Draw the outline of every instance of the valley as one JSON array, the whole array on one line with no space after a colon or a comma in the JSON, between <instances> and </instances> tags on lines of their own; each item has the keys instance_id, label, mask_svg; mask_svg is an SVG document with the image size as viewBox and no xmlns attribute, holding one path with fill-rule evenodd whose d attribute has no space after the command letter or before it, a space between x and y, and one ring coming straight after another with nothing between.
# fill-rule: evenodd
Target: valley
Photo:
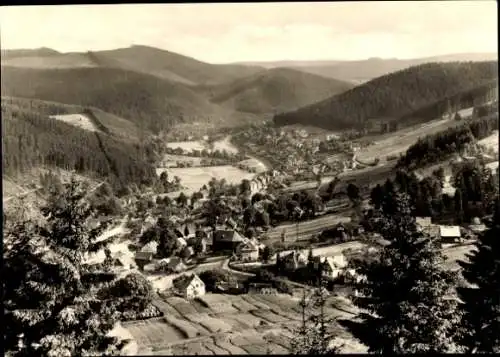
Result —
<instances>
[{"instance_id":1,"label":"valley","mask_svg":"<svg viewBox=\"0 0 500 357\"><path fill-rule=\"evenodd\" d=\"M461 275L462 262L492 226L498 192L498 90L496 61L461 62L417 60L378 60L326 63L268 63L215 65L161 49L136 45L115 50L64 53L48 49L2 52L2 123L4 227L8 233L10 274L18 274L17 250L25 249L47 266L65 268L63 278L87 284L74 303L102 308L91 313L89 326L102 315L114 322L113 333L128 341L121 353L148 355L239 354L292 354L308 314L328 318L329 341L343 353L366 353L370 345L347 326L366 312L354 297L412 284L411 268L422 276ZM399 259L399 254L423 260L422 266ZM373 262L382 254L396 265ZM33 241L54 254L46 258ZM10 282L10 295L17 295L16 282ZM381 265L388 277L375 276ZM113 319L105 311L120 308ZM60 314L72 317L72 306ZM65 280L55 287L64 290ZM29 274L24 279L39 279Z\"/></svg>"}]
</instances>

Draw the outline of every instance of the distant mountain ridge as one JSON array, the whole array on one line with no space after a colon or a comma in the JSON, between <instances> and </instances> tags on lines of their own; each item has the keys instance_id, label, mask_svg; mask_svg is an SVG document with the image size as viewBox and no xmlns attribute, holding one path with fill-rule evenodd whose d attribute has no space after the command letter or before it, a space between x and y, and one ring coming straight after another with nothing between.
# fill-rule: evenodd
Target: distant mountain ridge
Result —
<instances>
[{"instance_id":1,"label":"distant mountain ridge","mask_svg":"<svg viewBox=\"0 0 500 357\"><path fill-rule=\"evenodd\" d=\"M294 61L260 62L240 62L239 64L260 66L266 68L287 67L297 69L302 71L340 80L349 81L356 83L365 82L374 78L417 65L426 63L437 62L487 61L498 60L498 53L460 53L458 54L452 54L420 58L412 59L402 59L392 58L388 59L378 58L371 58L363 60L354 60L350 61L342 60Z\"/></svg>"},{"instance_id":2,"label":"distant mountain ridge","mask_svg":"<svg viewBox=\"0 0 500 357\"><path fill-rule=\"evenodd\" d=\"M62 53L48 49L22 50L2 50L1 65L5 66L40 69L47 69L101 67L117 68L156 76L160 78L178 82L189 85L212 84L222 83L247 76L262 71L262 67L229 64L225 65L210 64L176 53L147 46L135 45L130 47L103 51L74 52Z\"/></svg>"},{"instance_id":3,"label":"distant mountain ridge","mask_svg":"<svg viewBox=\"0 0 500 357\"><path fill-rule=\"evenodd\" d=\"M425 108L426 112L435 113L435 110L429 110L429 105L441 105L446 98L455 97L462 92L474 93L473 89L487 86L492 87L498 87L498 61L493 61L479 62L428 63L412 67L377 78L343 93L331 97L321 102L301 108L295 111L275 115L274 120L277 125L304 124L316 126L328 129L336 129L353 127L362 128L377 120L409 120L413 112L417 112ZM435 118L421 118L425 120L430 120Z\"/></svg>"},{"instance_id":4,"label":"distant mountain ridge","mask_svg":"<svg viewBox=\"0 0 500 357\"><path fill-rule=\"evenodd\" d=\"M323 77L287 68L274 68L221 85L203 87L202 89L212 102L231 108L237 111L258 114L273 113L291 110L320 101L332 95L346 91L354 87L351 83Z\"/></svg>"}]
</instances>

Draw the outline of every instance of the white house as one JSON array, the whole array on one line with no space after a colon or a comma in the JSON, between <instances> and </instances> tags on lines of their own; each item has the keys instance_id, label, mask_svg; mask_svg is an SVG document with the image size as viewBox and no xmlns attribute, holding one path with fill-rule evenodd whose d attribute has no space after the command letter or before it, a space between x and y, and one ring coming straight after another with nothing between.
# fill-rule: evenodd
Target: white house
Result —
<instances>
[{"instance_id":1,"label":"white house","mask_svg":"<svg viewBox=\"0 0 500 357\"><path fill-rule=\"evenodd\" d=\"M174 280L173 284L175 289L178 294L188 299L191 299L205 294L205 285L203 281L199 277L196 273L191 275L183 275Z\"/></svg>"},{"instance_id":2,"label":"white house","mask_svg":"<svg viewBox=\"0 0 500 357\"><path fill-rule=\"evenodd\" d=\"M344 255L336 255L324 258L326 257L319 257L319 261L323 266L322 275L325 277L334 279L340 276L345 270L347 266L347 261Z\"/></svg>"},{"instance_id":3,"label":"white house","mask_svg":"<svg viewBox=\"0 0 500 357\"><path fill-rule=\"evenodd\" d=\"M238 255L242 261L253 261L258 260L259 256L259 248L255 241L247 240L246 242L242 242L237 248L236 250Z\"/></svg>"}]
</instances>

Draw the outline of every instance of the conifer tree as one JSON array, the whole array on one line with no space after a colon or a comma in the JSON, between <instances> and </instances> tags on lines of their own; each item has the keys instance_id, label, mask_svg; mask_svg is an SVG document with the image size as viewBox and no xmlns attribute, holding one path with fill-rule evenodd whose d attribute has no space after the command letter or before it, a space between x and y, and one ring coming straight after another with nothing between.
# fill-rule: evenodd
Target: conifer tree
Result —
<instances>
[{"instance_id":1,"label":"conifer tree","mask_svg":"<svg viewBox=\"0 0 500 357\"><path fill-rule=\"evenodd\" d=\"M475 244L476 248L468 257L470 262L459 262L463 269L462 274L465 279L471 286L458 288L460 298L464 303L460 305L464 312L462 322L464 333L459 342L471 353L500 353L500 241L499 237L500 229L500 223L497 197L497 210L491 227L481 235Z\"/></svg>"},{"instance_id":2,"label":"conifer tree","mask_svg":"<svg viewBox=\"0 0 500 357\"><path fill-rule=\"evenodd\" d=\"M369 352L378 353L443 353L455 350L455 345L451 343L460 319L456 311L457 303L453 297L454 289L454 278L452 274L443 270L442 265L444 257L440 251L439 243L422 233L417 231L414 217L410 216L409 198L406 194L396 193L394 199L395 204L388 213L385 209L377 216L377 232L390 242L378 252L376 259L359 263L358 272L367 278L356 286L360 296L354 298L354 304L366 312L358 315L360 323L343 322L357 337L369 347Z\"/></svg>"},{"instance_id":3,"label":"conifer tree","mask_svg":"<svg viewBox=\"0 0 500 357\"><path fill-rule=\"evenodd\" d=\"M98 288L87 278L90 270L84 259L86 253L99 249L96 239L103 230L102 226L93 229L89 228L88 220L92 215L92 210L85 200L85 189L74 180L63 191L51 196L42 211L45 217L45 222L21 221L7 228L5 232L4 269L3 274L9 277L4 284L4 304L5 310L4 323L6 334L4 340L5 352L15 356L67 356L100 355L116 352L116 339L106 336L113 326L117 317L115 309L111 302L101 301L93 298L92 293Z\"/></svg>"}]
</instances>

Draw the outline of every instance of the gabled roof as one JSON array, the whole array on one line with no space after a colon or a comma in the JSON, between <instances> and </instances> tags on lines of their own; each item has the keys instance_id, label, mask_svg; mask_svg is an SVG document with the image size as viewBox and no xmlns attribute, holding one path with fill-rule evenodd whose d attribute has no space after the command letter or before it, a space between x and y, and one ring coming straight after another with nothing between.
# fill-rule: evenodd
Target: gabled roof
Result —
<instances>
[{"instance_id":1,"label":"gabled roof","mask_svg":"<svg viewBox=\"0 0 500 357\"><path fill-rule=\"evenodd\" d=\"M191 283L195 280L198 280L202 284L204 285L203 281L199 278L197 274L193 274L189 275L183 275L174 280L173 283L174 287L178 290L184 290L188 288Z\"/></svg>"},{"instance_id":2,"label":"gabled roof","mask_svg":"<svg viewBox=\"0 0 500 357\"><path fill-rule=\"evenodd\" d=\"M215 232L215 235L214 240L218 241L233 242L243 242L245 238L241 236L237 231L233 230L219 230Z\"/></svg>"},{"instance_id":3,"label":"gabled roof","mask_svg":"<svg viewBox=\"0 0 500 357\"><path fill-rule=\"evenodd\" d=\"M151 241L142 247L140 251L143 252L149 252L155 254L157 253L157 249L158 243L154 241Z\"/></svg>"},{"instance_id":4,"label":"gabled roof","mask_svg":"<svg viewBox=\"0 0 500 357\"><path fill-rule=\"evenodd\" d=\"M459 226L439 226L439 232L441 237L460 237L461 235Z\"/></svg>"}]
</instances>

